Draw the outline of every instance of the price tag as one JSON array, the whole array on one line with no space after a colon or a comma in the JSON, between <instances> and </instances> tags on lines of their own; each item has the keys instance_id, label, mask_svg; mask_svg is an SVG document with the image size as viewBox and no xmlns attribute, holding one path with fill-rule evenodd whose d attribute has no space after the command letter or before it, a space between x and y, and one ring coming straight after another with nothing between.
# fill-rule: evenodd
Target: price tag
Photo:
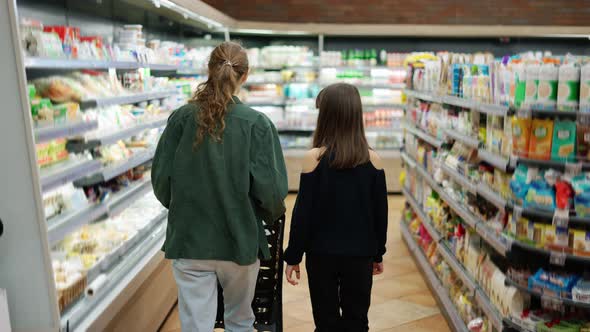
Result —
<instances>
[{"instance_id":1,"label":"price tag","mask_svg":"<svg viewBox=\"0 0 590 332\"><path fill-rule=\"evenodd\" d=\"M518 222L522 217L523 208L520 206L515 205L514 207L513 205L513 211L512 215L513 217L513 222Z\"/></svg>"},{"instance_id":2,"label":"price tag","mask_svg":"<svg viewBox=\"0 0 590 332\"><path fill-rule=\"evenodd\" d=\"M516 112L516 117L521 118L530 118L532 117L532 113L530 109L522 108L524 109L518 109Z\"/></svg>"},{"instance_id":3,"label":"price tag","mask_svg":"<svg viewBox=\"0 0 590 332\"><path fill-rule=\"evenodd\" d=\"M550 254L550 264L560 266L564 266L565 264L566 258L566 254L565 252L551 251Z\"/></svg>"},{"instance_id":4,"label":"price tag","mask_svg":"<svg viewBox=\"0 0 590 332\"><path fill-rule=\"evenodd\" d=\"M509 166L512 168L516 168L518 161L518 157L515 155L511 155L509 158Z\"/></svg>"},{"instance_id":5,"label":"price tag","mask_svg":"<svg viewBox=\"0 0 590 332\"><path fill-rule=\"evenodd\" d=\"M583 165L581 162L575 163L570 163L566 162L565 167L565 173L568 175L572 176L572 177L577 175L580 173L581 173Z\"/></svg>"},{"instance_id":6,"label":"price tag","mask_svg":"<svg viewBox=\"0 0 590 332\"><path fill-rule=\"evenodd\" d=\"M564 307L564 305L562 299L554 297L543 295L541 297L541 303L544 308L550 309L556 311L563 311Z\"/></svg>"},{"instance_id":7,"label":"price tag","mask_svg":"<svg viewBox=\"0 0 590 332\"><path fill-rule=\"evenodd\" d=\"M568 228L569 220L569 212L568 210L560 209L556 209L553 217L552 224L555 226L559 227Z\"/></svg>"}]
</instances>

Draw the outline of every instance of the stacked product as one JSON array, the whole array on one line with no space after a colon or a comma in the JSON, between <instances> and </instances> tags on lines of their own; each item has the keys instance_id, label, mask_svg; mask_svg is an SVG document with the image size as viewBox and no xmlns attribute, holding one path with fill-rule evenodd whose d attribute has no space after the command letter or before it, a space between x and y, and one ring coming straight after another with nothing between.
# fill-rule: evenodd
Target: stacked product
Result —
<instances>
[{"instance_id":1,"label":"stacked product","mask_svg":"<svg viewBox=\"0 0 590 332\"><path fill-rule=\"evenodd\" d=\"M376 66L401 67L407 54L401 53L389 53L383 49L379 51L375 49L348 49L350 50L334 51L322 51L320 58L320 62L323 67L329 67L348 66L352 67L357 66Z\"/></svg>"},{"instance_id":2,"label":"stacked product","mask_svg":"<svg viewBox=\"0 0 590 332\"><path fill-rule=\"evenodd\" d=\"M590 329L588 291L589 276L587 266L590 255L589 200L588 149L585 132L587 124L577 92L584 87L579 78L587 59L570 55L561 57L530 53L495 60L490 54L457 54L441 53L436 56L432 54L416 54L410 64L411 84L422 91L408 90L409 100L406 116L406 160L411 166L406 186L410 202L419 201L417 215L427 215L432 221L432 229L427 222L425 229L439 231L443 242L448 235L477 234L480 239L475 243L479 249L486 249L502 271L501 284L517 287L523 299L531 298L506 311L487 281L475 276L478 287L487 290L491 302L506 319L503 325L520 330L533 331L586 331ZM463 260L466 246L458 251L454 240L450 246L460 264L470 271L468 262ZM441 225L439 214L429 214L446 207L461 218L444 218ZM546 81L538 76L540 70L558 73Z\"/></svg>"}]
</instances>

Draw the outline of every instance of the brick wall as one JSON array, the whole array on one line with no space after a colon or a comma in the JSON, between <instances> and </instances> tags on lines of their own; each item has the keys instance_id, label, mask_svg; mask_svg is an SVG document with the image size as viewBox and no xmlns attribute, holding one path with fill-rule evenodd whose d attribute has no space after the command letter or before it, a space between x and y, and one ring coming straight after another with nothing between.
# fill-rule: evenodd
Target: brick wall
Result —
<instances>
[{"instance_id":1,"label":"brick wall","mask_svg":"<svg viewBox=\"0 0 590 332\"><path fill-rule=\"evenodd\" d=\"M307 23L358 23L401 24L464 24L487 25L549 25L586 26L590 25L590 0L404 0L248 0L203 0L228 15L240 20L274 22Z\"/></svg>"}]
</instances>

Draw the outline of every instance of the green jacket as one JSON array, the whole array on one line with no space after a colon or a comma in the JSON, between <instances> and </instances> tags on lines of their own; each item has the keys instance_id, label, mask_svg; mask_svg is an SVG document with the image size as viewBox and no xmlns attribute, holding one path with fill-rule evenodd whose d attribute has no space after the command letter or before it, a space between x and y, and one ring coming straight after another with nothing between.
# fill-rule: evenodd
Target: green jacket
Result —
<instances>
[{"instance_id":1,"label":"green jacket","mask_svg":"<svg viewBox=\"0 0 590 332\"><path fill-rule=\"evenodd\" d=\"M287 182L286 169L277 131L272 123L265 115L246 106L234 96L234 103L230 104L225 120L226 125L221 144L206 137L195 152L192 148L196 131L195 112L199 112L199 107L190 103L173 112L158 144L152 166L152 184L156 197L169 211L166 238L163 248L166 258L175 258L232 261L241 265L253 264L257 258L269 259L270 254L262 221L272 223L285 213L284 200L287 194Z\"/></svg>"}]
</instances>

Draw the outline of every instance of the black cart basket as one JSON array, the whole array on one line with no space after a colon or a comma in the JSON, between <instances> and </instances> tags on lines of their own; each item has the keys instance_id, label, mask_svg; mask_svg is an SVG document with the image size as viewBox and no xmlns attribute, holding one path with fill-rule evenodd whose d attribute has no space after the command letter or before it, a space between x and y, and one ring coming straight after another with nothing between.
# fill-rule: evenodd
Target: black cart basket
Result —
<instances>
[{"instance_id":1,"label":"black cart basket","mask_svg":"<svg viewBox=\"0 0 590 332\"><path fill-rule=\"evenodd\" d=\"M272 225L265 225L265 230L270 249L271 259L266 261L261 261L260 271L258 276L254 299L252 305L256 319L255 326L258 331L283 332L282 324L283 320L282 302L283 244L285 216L283 216ZM220 286L218 293L219 297L216 324L216 328L224 328L224 311L223 292Z\"/></svg>"}]
</instances>

